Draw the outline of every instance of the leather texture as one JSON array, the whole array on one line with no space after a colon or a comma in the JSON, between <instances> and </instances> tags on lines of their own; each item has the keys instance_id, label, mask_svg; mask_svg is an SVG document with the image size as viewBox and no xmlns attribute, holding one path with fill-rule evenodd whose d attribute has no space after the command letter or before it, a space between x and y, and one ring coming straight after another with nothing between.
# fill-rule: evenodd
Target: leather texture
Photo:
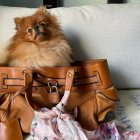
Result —
<instances>
[{"instance_id":1,"label":"leather texture","mask_svg":"<svg viewBox=\"0 0 140 140\"><path fill-rule=\"evenodd\" d=\"M3 140L23 140L23 138L21 130L19 123L19 121L16 117L15 119L7 120L9 121L0 122L0 139Z\"/></svg>"},{"instance_id":2,"label":"leather texture","mask_svg":"<svg viewBox=\"0 0 140 140\"><path fill-rule=\"evenodd\" d=\"M34 110L37 110L38 108L45 107L51 108L59 102L63 95L65 89L65 85L69 83L66 81L66 77L68 70L73 69L75 74L72 87L71 88L71 93L66 107L67 111L72 112L77 107L77 115L76 120L80 122L83 127L88 130L92 130L98 127L99 123L103 121L107 113L115 109L116 105L115 101L118 100L117 94L116 90L113 85L110 77L108 65L107 60L103 59L97 59L99 60L83 61L74 63L70 66L64 67L51 67L43 68L28 70L25 68L3 67L0 67L0 93L2 97L0 99L0 110L5 110L6 112L8 108L8 113L7 118L3 121L8 121L12 119L18 118L20 123L21 128L23 132L29 133L30 131L31 122L34 116ZM8 106L10 101L10 110ZM1 122L3 122L1 118L0 117Z\"/></svg>"}]
</instances>

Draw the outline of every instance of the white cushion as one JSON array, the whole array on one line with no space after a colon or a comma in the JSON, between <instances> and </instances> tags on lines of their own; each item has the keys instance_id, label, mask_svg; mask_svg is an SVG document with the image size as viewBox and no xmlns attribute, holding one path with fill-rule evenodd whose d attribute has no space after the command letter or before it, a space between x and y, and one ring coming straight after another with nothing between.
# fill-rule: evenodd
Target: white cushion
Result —
<instances>
[{"instance_id":1,"label":"white cushion","mask_svg":"<svg viewBox=\"0 0 140 140\"><path fill-rule=\"evenodd\" d=\"M140 118L139 120L140 114L140 89L136 89L138 90L119 90L118 93L120 100L117 104L117 107L113 114L114 114L116 120L117 120L123 124L127 127L127 130L134 130L140 132Z\"/></svg>"},{"instance_id":2,"label":"white cushion","mask_svg":"<svg viewBox=\"0 0 140 140\"><path fill-rule=\"evenodd\" d=\"M75 53L75 59L79 60L101 58L107 58L110 68L111 75L114 83L117 88L140 88L140 78L139 74L140 70L140 14L140 4L118 4L110 5L106 5L96 6L88 6L65 8L61 8L51 9L51 12L57 16L61 24L65 34L69 40L73 49ZM13 35L14 31L14 25L13 18L19 16L28 15L33 13L36 9L23 8L9 7L0 6L0 45L5 44L6 41Z\"/></svg>"}]
</instances>

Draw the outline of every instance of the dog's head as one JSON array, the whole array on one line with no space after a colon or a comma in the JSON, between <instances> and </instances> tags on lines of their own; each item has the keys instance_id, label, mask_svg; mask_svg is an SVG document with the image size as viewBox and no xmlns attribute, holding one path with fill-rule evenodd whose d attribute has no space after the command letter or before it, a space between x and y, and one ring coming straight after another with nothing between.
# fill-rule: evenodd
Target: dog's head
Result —
<instances>
[{"instance_id":1,"label":"dog's head","mask_svg":"<svg viewBox=\"0 0 140 140\"><path fill-rule=\"evenodd\" d=\"M16 31L16 37L17 37L25 41L30 42L40 42L48 40L55 37L59 36L61 32L60 31L60 27L55 16L51 15L46 9L44 6L41 6L36 13L31 16L23 17L18 17L14 19L15 21L17 33Z\"/></svg>"}]
</instances>

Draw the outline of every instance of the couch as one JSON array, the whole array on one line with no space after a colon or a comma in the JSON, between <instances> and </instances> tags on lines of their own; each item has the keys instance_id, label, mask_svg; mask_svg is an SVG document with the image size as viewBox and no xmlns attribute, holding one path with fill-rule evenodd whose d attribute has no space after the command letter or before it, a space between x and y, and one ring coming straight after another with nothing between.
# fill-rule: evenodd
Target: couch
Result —
<instances>
[{"instance_id":1,"label":"couch","mask_svg":"<svg viewBox=\"0 0 140 140\"><path fill-rule=\"evenodd\" d=\"M111 76L114 84L118 91L118 95L120 99L117 103L117 109L109 114L107 119L115 119L124 124L127 130L133 130L140 131L140 73L140 4L109 4L104 5L90 5L78 7L73 7L67 8L61 7L48 10L53 14L56 15L66 36L68 39L74 51L74 56L75 60L85 60L102 58L106 58L108 61ZM3 54L9 40L15 31L14 29L15 27L13 18L16 17L29 15L35 12L36 8L10 7L4 6L0 6L0 59L3 59Z\"/></svg>"}]
</instances>

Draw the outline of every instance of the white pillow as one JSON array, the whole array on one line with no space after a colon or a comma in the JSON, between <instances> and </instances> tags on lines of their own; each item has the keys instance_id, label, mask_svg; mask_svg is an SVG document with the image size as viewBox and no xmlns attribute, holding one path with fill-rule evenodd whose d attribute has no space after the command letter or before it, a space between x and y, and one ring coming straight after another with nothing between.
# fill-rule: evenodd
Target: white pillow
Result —
<instances>
[{"instance_id":1,"label":"white pillow","mask_svg":"<svg viewBox=\"0 0 140 140\"><path fill-rule=\"evenodd\" d=\"M110 5L106 5L96 6L86 6L66 8L61 8L51 9L50 11L57 16L61 24L65 34L69 40L73 49L75 53L75 59L79 60L100 58L104 58L108 59L109 64L112 78L116 87L119 88L140 88L140 78L139 74L140 70L140 14L140 4L118 4ZM0 45L4 44L14 33L14 25L13 18L19 16L28 15L33 13L37 9L24 8L8 7L0 6Z\"/></svg>"}]
</instances>

